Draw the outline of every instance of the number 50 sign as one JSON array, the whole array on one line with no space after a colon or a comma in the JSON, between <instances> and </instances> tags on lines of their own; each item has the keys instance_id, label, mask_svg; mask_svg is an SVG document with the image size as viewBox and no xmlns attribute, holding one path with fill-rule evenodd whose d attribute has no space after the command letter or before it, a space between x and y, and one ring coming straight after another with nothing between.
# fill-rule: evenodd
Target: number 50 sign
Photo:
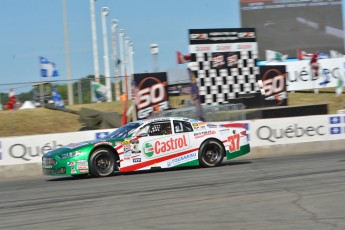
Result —
<instances>
[{"instance_id":1,"label":"number 50 sign","mask_svg":"<svg viewBox=\"0 0 345 230\"><path fill-rule=\"evenodd\" d=\"M154 73L134 74L134 81L136 85L135 102L137 111L137 115L138 119L143 119L148 117L152 113L158 110L159 111L169 109L169 102L167 90L167 76L165 72L160 72L158 73Z\"/></svg>"}]
</instances>

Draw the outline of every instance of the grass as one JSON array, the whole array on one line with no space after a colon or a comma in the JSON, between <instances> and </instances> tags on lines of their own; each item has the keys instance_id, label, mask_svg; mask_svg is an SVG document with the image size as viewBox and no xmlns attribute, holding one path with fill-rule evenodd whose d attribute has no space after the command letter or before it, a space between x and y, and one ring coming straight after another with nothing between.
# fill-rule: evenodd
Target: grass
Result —
<instances>
[{"instance_id":1,"label":"grass","mask_svg":"<svg viewBox=\"0 0 345 230\"><path fill-rule=\"evenodd\" d=\"M19 136L26 135L58 133L78 131L82 126L79 121L79 115L41 108L37 108L32 110L22 110L0 111L0 137ZM329 114L334 114L338 110L344 109L345 95L337 96L333 92L327 92L321 89L319 94L309 93L288 93L288 104L292 106L298 105L317 104L328 104L328 110ZM113 112L122 113L123 102L111 102L107 103L102 103L78 105L69 106L66 108L78 111L83 107L89 108L104 112ZM171 97L170 102L171 106L175 108L179 108L183 106L180 103L182 99L188 99L188 95L185 96Z\"/></svg>"}]
</instances>

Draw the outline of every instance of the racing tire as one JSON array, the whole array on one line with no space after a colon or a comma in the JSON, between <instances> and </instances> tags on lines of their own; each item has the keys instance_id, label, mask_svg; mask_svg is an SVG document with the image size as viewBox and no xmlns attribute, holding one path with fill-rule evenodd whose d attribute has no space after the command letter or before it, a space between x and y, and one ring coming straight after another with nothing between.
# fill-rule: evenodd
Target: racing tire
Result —
<instances>
[{"instance_id":1,"label":"racing tire","mask_svg":"<svg viewBox=\"0 0 345 230\"><path fill-rule=\"evenodd\" d=\"M92 176L97 177L104 177L109 176L113 174L116 168L116 162L114 154L108 149L106 148L101 148L96 150L91 154L91 155L89 159L89 171Z\"/></svg>"},{"instance_id":2,"label":"racing tire","mask_svg":"<svg viewBox=\"0 0 345 230\"><path fill-rule=\"evenodd\" d=\"M225 155L225 151L224 147L222 143L216 140L207 140L200 147L198 156L199 158L199 162L202 167L213 167L220 166L222 162Z\"/></svg>"}]
</instances>

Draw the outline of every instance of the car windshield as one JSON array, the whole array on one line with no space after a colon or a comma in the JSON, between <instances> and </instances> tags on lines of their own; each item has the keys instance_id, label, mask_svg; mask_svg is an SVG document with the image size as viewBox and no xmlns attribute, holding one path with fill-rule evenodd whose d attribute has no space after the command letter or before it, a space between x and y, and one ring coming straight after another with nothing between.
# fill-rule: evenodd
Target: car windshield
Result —
<instances>
[{"instance_id":1,"label":"car windshield","mask_svg":"<svg viewBox=\"0 0 345 230\"><path fill-rule=\"evenodd\" d=\"M138 122L133 122L126 124L127 125L121 127L117 129L113 132L109 134L106 138L123 138L127 137L132 134L133 134L134 130L139 127L142 123Z\"/></svg>"}]
</instances>

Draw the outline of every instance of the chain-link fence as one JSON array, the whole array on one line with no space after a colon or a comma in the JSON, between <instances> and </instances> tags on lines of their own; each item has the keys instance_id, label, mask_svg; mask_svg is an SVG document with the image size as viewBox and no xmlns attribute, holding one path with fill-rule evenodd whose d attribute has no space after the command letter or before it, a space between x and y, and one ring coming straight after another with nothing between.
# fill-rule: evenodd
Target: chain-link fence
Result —
<instances>
[{"instance_id":1,"label":"chain-link fence","mask_svg":"<svg viewBox=\"0 0 345 230\"><path fill-rule=\"evenodd\" d=\"M56 80L51 78L47 81L35 82L16 83L8 84L0 84L0 106L4 107L9 100L9 91L13 90L17 100L17 103L22 103L26 101L31 101L36 102L43 101L39 98L43 96L45 102L49 101L49 97L51 97L53 87L57 90L66 104L68 104L68 91L67 80ZM87 76L89 77L78 79L72 80L72 92L73 104L85 104L92 103L92 92L93 88L91 83L95 80L93 76ZM123 89L122 80L125 78L116 78L110 78L111 82L111 89L112 101L119 100L121 92L123 92L122 87ZM100 77L99 84L106 85L105 81L105 77Z\"/></svg>"},{"instance_id":2,"label":"chain-link fence","mask_svg":"<svg viewBox=\"0 0 345 230\"><path fill-rule=\"evenodd\" d=\"M213 105L203 105L202 108L204 117L206 121L232 121L245 120L246 118L245 106L241 103L236 104ZM189 107L171 110L162 111L151 115L152 118L165 117L184 117L194 119L199 119L198 113L195 106L189 106Z\"/></svg>"}]
</instances>

